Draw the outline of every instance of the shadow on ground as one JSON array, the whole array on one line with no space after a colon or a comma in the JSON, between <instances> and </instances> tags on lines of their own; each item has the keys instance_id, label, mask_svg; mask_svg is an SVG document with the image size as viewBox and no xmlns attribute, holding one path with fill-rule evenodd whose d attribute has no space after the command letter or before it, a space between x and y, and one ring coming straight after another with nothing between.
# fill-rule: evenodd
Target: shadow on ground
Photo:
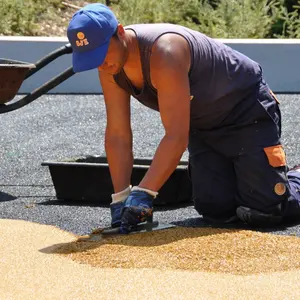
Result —
<instances>
[{"instance_id":1,"label":"shadow on ground","mask_svg":"<svg viewBox=\"0 0 300 300\"><path fill-rule=\"evenodd\" d=\"M52 206L50 205L57 206L71 206L88 207L92 207L109 208L110 202L100 202L84 200L80 201L79 200L65 199L60 199L54 198L56 199L49 199L46 201L40 202L39 205ZM155 205L154 207L156 212L163 211L169 211L187 207L192 205L194 203L190 202L181 202L183 203L169 204L159 205Z\"/></svg>"},{"instance_id":2,"label":"shadow on ground","mask_svg":"<svg viewBox=\"0 0 300 300\"><path fill-rule=\"evenodd\" d=\"M97 203L94 201L81 201L60 199L54 198L56 199L49 199L49 200L38 203L40 205L49 206L53 205L54 206L69 206L88 207L94 207L107 208L109 207L109 203Z\"/></svg>"},{"instance_id":3,"label":"shadow on ground","mask_svg":"<svg viewBox=\"0 0 300 300\"><path fill-rule=\"evenodd\" d=\"M271 228L256 227L254 228L244 223L239 221L232 223L227 224L217 223L210 223L205 220L201 217L196 217L198 218L189 218L179 221L172 222L171 224L178 226L185 227L195 227L193 228L202 227L218 228L227 229L234 229L249 230L270 233L280 231L284 231L288 229L290 227L296 226L300 224L300 220L295 218L293 219L285 220L284 223L275 227L275 226Z\"/></svg>"},{"instance_id":4,"label":"shadow on ground","mask_svg":"<svg viewBox=\"0 0 300 300\"><path fill-rule=\"evenodd\" d=\"M0 202L12 201L13 200L17 199L18 197L12 195L4 192L0 191Z\"/></svg>"}]
</instances>

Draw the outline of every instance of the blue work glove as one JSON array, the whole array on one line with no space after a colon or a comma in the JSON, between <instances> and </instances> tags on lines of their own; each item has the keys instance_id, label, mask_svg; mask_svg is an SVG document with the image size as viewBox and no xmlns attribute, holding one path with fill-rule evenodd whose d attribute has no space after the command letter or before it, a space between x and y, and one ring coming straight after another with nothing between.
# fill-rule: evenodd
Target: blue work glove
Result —
<instances>
[{"instance_id":1,"label":"blue work glove","mask_svg":"<svg viewBox=\"0 0 300 300\"><path fill-rule=\"evenodd\" d=\"M129 196L125 201L124 207L122 212L121 223L120 227L119 232L123 234L127 234L135 230L138 224L146 221L146 219L152 216L153 210L153 201L157 194L158 193L146 190L141 190L137 187L134 187L131 192Z\"/></svg>"},{"instance_id":2,"label":"blue work glove","mask_svg":"<svg viewBox=\"0 0 300 300\"><path fill-rule=\"evenodd\" d=\"M131 191L131 186L130 186L118 193L113 194L111 195L112 199L112 203L110 204L111 218L111 227L113 228L120 227L121 223L121 217L122 213L125 203L125 201L128 197Z\"/></svg>"},{"instance_id":3,"label":"blue work glove","mask_svg":"<svg viewBox=\"0 0 300 300\"><path fill-rule=\"evenodd\" d=\"M121 223L121 217L125 202L126 201L119 201L121 202L112 203L110 204L111 218L111 227L113 228L120 227Z\"/></svg>"}]
</instances>

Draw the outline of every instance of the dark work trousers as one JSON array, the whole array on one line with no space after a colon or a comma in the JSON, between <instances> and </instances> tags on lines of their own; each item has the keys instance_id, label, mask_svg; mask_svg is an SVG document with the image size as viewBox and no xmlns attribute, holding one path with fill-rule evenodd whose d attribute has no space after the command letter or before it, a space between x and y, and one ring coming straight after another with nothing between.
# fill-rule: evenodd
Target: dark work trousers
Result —
<instances>
[{"instance_id":1,"label":"dark work trousers","mask_svg":"<svg viewBox=\"0 0 300 300\"><path fill-rule=\"evenodd\" d=\"M281 116L278 102L275 96L270 90L267 84L263 81L246 93L239 103L217 127L208 130L199 129L191 127L189 145L189 173L192 181L193 191L193 197L195 208L201 215L213 218L229 218L235 215L237 207L243 206L258 210L264 213L278 213L286 217L300 217L300 172L288 171L284 151L280 142L281 130Z\"/></svg>"}]
</instances>

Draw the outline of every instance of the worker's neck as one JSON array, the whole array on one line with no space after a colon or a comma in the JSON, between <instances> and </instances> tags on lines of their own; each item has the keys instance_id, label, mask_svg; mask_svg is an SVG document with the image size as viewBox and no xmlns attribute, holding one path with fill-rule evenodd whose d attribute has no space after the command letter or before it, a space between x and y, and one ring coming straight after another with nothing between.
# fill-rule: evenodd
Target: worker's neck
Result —
<instances>
[{"instance_id":1,"label":"worker's neck","mask_svg":"<svg viewBox=\"0 0 300 300\"><path fill-rule=\"evenodd\" d=\"M136 66L137 62L139 62L140 54L138 43L138 41L135 33L131 30L126 30L125 43L128 57L126 63L124 67L130 68Z\"/></svg>"}]
</instances>

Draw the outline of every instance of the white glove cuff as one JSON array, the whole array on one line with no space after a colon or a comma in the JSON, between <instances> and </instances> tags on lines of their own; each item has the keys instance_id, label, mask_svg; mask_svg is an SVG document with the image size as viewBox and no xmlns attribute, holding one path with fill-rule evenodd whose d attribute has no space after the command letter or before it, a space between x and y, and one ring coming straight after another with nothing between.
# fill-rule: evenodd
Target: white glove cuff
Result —
<instances>
[{"instance_id":1,"label":"white glove cuff","mask_svg":"<svg viewBox=\"0 0 300 300\"><path fill-rule=\"evenodd\" d=\"M111 195L112 199L112 202L116 202L123 201L128 197L131 191L131 185L122 191Z\"/></svg>"},{"instance_id":2,"label":"white glove cuff","mask_svg":"<svg viewBox=\"0 0 300 300\"><path fill-rule=\"evenodd\" d=\"M133 186L135 187L132 187L131 191L142 191L147 192L147 193L155 198L156 198L158 194L159 193L148 189L142 188L138 186Z\"/></svg>"}]
</instances>

